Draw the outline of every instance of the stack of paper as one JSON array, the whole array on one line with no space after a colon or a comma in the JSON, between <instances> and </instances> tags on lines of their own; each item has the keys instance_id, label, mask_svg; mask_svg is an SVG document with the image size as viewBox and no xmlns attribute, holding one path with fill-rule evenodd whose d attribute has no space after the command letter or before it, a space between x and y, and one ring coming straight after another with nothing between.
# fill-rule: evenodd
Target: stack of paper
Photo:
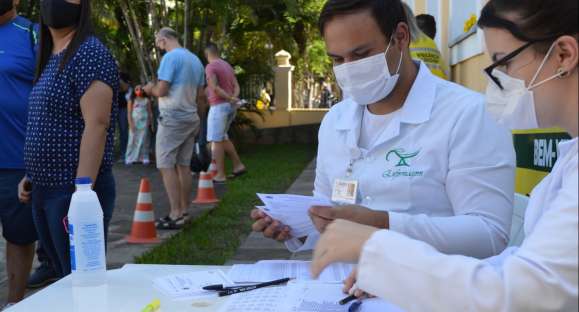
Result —
<instances>
[{"instance_id":1,"label":"stack of paper","mask_svg":"<svg viewBox=\"0 0 579 312\"><path fill-rule=\"evenodd\" d=\"M167 296L175 300L181 300L206 297L211 296L216 296L217 292L203 290L202 287L218 284L229 285L233 284L221 270L212 270L210 271L201 271L178 274L157 278L153 282L154 286Z\"/></svg>"},{"instance_id":2,"label":"stack of paper","mask_svg":"<svg viewBox=\"0 0 579 312\"><path fill-rule=\"evenodd\" d=\"M285 194L257 194L265 206L261 206L257 207L272 218L290 227L291 231L290 234L294 237L304 237L316 230L310 219L308 213L309 208L316 205L327 206L333 206L330 200L308 196Z\"/></svg>"},{"instance_id":3,"label":"stack of paper","mask_svg":"<svg viewBox=\"0 0 579 312\"><path fill-rule=\"evenodd\" d=\"M234 265L228 273L228 278L235 283L254 283L265 282L285 278L289 278L306 281L312 279L310 272L310 261L276 260L265 260L252 264L242 264ZM319 277L320 281L332 283L340 283L344 281L353 270L353 265L344 263L334 263L326 268Z\"/></svg>"}]
</instances>

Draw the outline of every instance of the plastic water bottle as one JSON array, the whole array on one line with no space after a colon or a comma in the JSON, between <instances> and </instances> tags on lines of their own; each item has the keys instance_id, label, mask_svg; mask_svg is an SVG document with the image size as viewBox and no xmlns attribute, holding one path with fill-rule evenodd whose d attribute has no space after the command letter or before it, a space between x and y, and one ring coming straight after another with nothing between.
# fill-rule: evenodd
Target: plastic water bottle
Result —
<instances>
[{"instance_id":1,"label":"plastic water bottle","mask_svg":"<svg viewBox=\"0 0 579 312\"><path fill-rule=\"evenodd\" d=\"M70 252L71 270L73 285L78 286L96 286L106 283L106 263L104 229L103 212L97 195L91 188L92 182L90 177L80 177L75 180L76 190L73 194L68 213L68 228L70 243Z\"/></svg>"}]
</instances>

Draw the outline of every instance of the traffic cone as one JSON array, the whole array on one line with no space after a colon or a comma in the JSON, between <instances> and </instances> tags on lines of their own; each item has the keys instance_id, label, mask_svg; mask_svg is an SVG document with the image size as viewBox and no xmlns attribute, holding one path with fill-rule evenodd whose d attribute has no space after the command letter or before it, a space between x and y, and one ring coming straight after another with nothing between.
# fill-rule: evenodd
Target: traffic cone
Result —
<instances>
[{"instance_id":1,"label":"traffic cone","mask_svg":"<svg viewBox=\"0 0 579 312\"><path fill-rule=\"evenodd\" d=\"M151 193L150 192L150 181L146 178L142 178L141 181L132 227L130 235L125 238L128 243L155 243L159 242L156 231L155 224Z\"/></svg>"},{"instance_id":2,"label":"traffic cone","mask_svg":"<svg viewBox=\"0 0 579 312\"><path fill-rule=\"evenodd\" d=\"M196 199L192 202L195 204L210 204L219 202L216 196L213 185L213 179L211 173L205 172L201 172L200 175L197 194Z\"/></svg>"},{"instance_id":3,"label":"traffic cone","mask_svg":"<svg viewBox=\"0 0 579 312\"><path fill-rule=\"evenodd\" d=\"M208 170L211 175L212 178L216 178L214 177L218 175L217 167L216 163L214 159L212 159L212 161L210 165Z\"/></svg>"}]
</instances>

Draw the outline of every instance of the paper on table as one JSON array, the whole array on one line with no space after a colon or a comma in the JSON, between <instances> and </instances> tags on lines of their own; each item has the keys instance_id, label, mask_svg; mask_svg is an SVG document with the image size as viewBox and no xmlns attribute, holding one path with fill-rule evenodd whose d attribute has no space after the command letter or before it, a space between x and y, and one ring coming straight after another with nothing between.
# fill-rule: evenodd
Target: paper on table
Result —
<instances>
[{"instance_id":1,"label":"paper on table","mask_svg":"<svg viewBox=\"0 0 579 312\"><path fill-rule=\"evenodd\" d=\"M236 283L265 282L285 278L291 278L299 280L312 280L310 273L310 261L284 260L265 260L252 264L243 264L233 265L228 274L229 279ZM336 283L341 283L350 274L353 269L353 265L344 263L334 263L326 268L322 273L318 280L325 282Z\"/></svg>"},{"instance_id":2,"label":"paper on table","mask_svg":"<svg viewBox=\"0 0 579 312\"><path fill-rule=\"evenodd\" d=\"M346 296L341 292L342 285L333 283L307 282L290 282L287 286L263 288L255 291L246 292L231 296L227 303L218 311L223 312L236 312L240 311L249 312L347 312L352 303L341 305L338 302ZM398 308L380 299L364 299L359 312L402 312Z\"/></svg>"},{"instance_id":3,"label":"paper on table","mask_svg":"<svg viewBox=\"0 0 579 312\"><path fill-rule=\"evenodd\" d=\"M280 304L286 300L287 294L287 286L279 286L277 287L271 287L263 288L237 294L231 296L223 307L218 312L280 312Z\"/></svg>"},{"instance_id":4,"label":"paper on table","mask_svg":"<svg viewBox=\"0 0 579 312\"><path fill-rule=\"evenodd\" d=\"M257 208L261 210L272 218L277 220L290 227L291 231L290 234L294 237L304 237L316 230L308 215L308 209L313 206L317 205L328 206L332 206L332 204L329 200L321 198L316 198L311 196L307 196L287 194L258 194L258 196L266 206L258 206Z\"/></svg>"},{"instance_id":5,"label":"paper on table","mask_svg":"<svg viewBox=\"0 0 579 312\"><path fill-rule=\"evenodd\" d=\"M229 285L233 284L221 270L212 270L208 271L199 271L180 274L176 274L158 278L153 281L154 286L170 298L184 300L186 299L208 297L217 295L212 291L206 291L202 289L202 287L215 284L220 284Z\"/></svg>"},{"instance_id":6,"label":"paper on table","mask_svg":"<svg viewBox=\"0 0 579 312\"><path fill-rule=\"evenodd\" d=\"M283 310L285 312L348 312L349 307L354 302L344 305L340 305L339 301L345 297L342 291L342 285L316 282L292 283L288 288L288 298L286 301L286 305ZM403 311L383 300L376 298L371 299L363 299L359 312L401 312Z\"/></svg>"}]
</instances>

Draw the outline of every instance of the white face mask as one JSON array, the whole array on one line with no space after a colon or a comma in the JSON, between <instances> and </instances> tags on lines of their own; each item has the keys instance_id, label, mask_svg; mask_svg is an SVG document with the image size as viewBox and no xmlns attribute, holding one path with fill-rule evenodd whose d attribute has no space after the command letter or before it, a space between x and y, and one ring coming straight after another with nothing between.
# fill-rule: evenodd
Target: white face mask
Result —
<instances>
[{"instance_id":1,"label":"white face mask","mask_svg":"<svg viewBox=\"0 0 579 312\"><path fill-rule=\"evenodd\" d=\"M344 98L350 97L356 102L361 105L367 105L375 103L387 97L392 91L396 85L399 78L399 71L401 66L403 55L402 51L399 63L395 75L391 75L386 59L386 55L390 47L390 43L385 52L356 61L334 66L334 71L336 79L344 94Z\"/></svg>"},{"instance_id":2,"label":"white face mask","mask_svg":"<svg viewBox=\"0 0 579 312\"><path fill-rule=\"evenodd\" d=\"M554 46L554 43L545 56L537 71L530 82L527 88L524 81L510 76L500 70L494 69L493 74L501 83L503 87L502 91L490 78L487 88L486 95L487 109L492 116L501 124L511 129L532 129L539 128L538 118L535 109L534 95L532 89L561 76L561 72L538 83L535 82L537 78L548 58Z\"/></svg>"}]
</instances>

